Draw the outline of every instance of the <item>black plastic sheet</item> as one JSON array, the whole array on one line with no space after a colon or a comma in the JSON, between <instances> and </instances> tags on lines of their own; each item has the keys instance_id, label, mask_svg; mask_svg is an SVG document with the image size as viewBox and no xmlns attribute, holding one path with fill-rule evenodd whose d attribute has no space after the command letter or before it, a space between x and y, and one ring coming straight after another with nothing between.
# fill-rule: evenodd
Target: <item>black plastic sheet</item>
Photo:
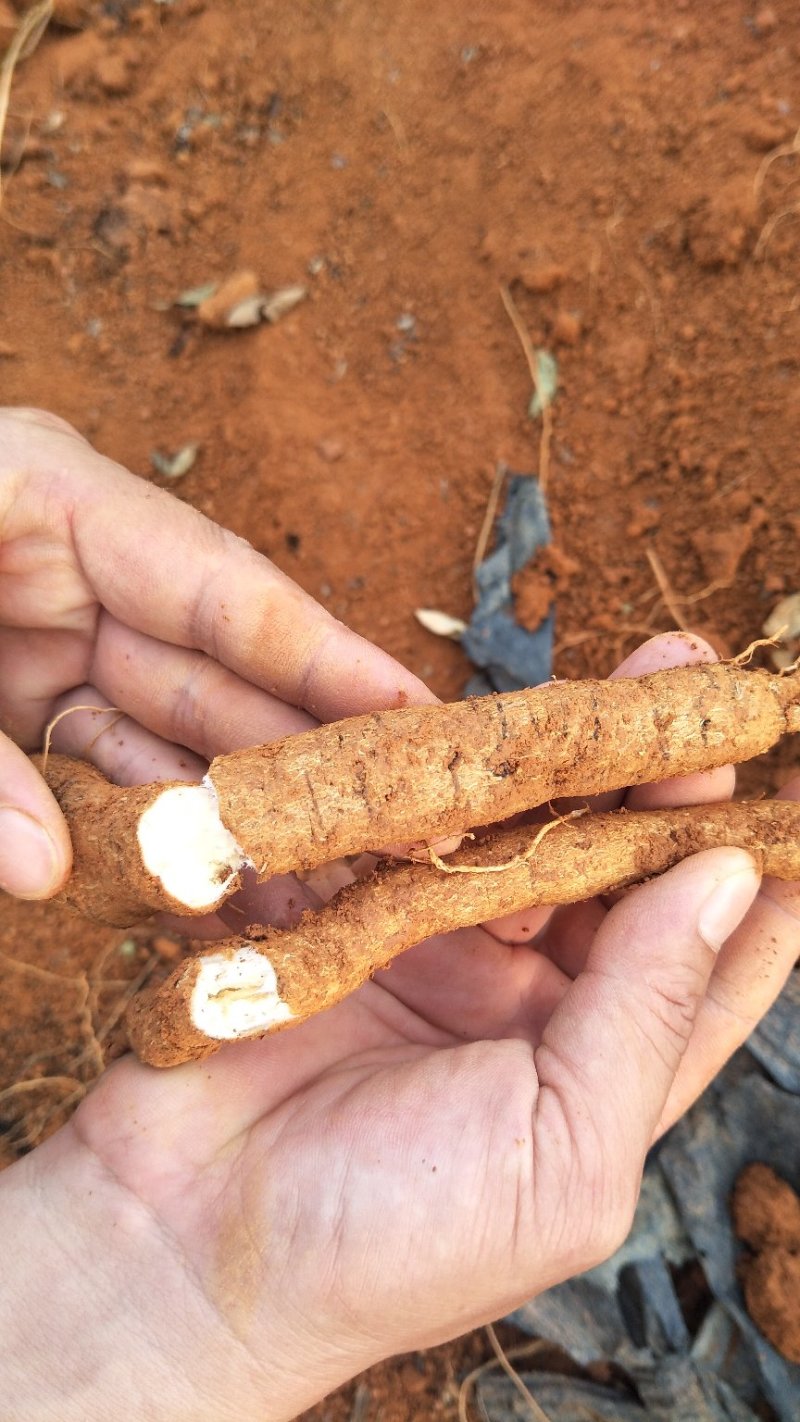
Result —
<instances>
[{"instance_id":1,"label":"black plastic sheet","mask_svg":"<svg viewBox=\"0 0 800 1422\"><path fill-rule=\"evenodd\" d=\"M780 999L741 1051L649 1159L633 1229L621 1250L603 1265L536 1298L509 1318L526 1332L553 1342L579 1364L612 1362L625 1380L617 1387L600 1387L593 1381L533 1372L524 1374L526 1383L552 1422L575 1422L607 1418L638 1422L759 1422L765 1401L782 1422L800 1420L800 1369L779 1356L750 1320L736 1276L742 1250L732 1231L730 1196L739 1171L751 1161L764 1162L800 1190L800 974L794 973ZM694 1338L685 1325L674 1282L675 1271L694 1258L701 1264L714 1300ZM478 1383L478 1394L489 1422L531 1415L510 1381L489 1376Z\"/></svg>"},{"instance_id":2,"label":"black plastic sheet","mask_svg":"<svg viewBox=\"0 0 800 1422\"><path fill-rule=\"evenodd\" d=\"M494 549L476 570L478 600L468 627L461 637L461 646L478 671L467 683L465 695L476 695L517 690L547 681L552 673L554 618L552 611L534 632L526 630L514 621L511 581L540 548L550 543L551 533L546 501L535 476L509 473L505 507L497 522Z\"/></svg>"}]
</instances>

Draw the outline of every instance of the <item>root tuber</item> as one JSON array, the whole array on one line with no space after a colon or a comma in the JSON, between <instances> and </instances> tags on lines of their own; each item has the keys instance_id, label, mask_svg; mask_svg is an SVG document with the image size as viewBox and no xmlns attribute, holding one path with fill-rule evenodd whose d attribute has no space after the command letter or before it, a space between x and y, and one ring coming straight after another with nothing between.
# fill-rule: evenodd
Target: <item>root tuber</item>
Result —
<instances>
[{"instance_id":1,"label":"root tuber","mask_svg":"<svg viewBox=\"0 0 800 1422\"><path fill-rule=\"evenodd\" d=\"M86 915L124 926L156 908L198 914L216 908L237 886L240 869L252 865L263 878L393 843L434 841L507 818L557 797L585 796L746 760L770 748L784 733L800 730L800 674L782 676L722 663L670 669L639 678L565 683L435 707L405 708L341 721L260 747L216 758L202 786L151 786L129 791L110 786L91 769L52 755L44 772L67 816L75 846L75 869L63 896Z\"/></svg>"},{"instance_id":2,"label":"root tuber","mask_svg":"<svg viewBox=\"0 0 800 1422\"><path fill-rule=\"evenodd\" d=\"M186 959L161 986L138 995L127 1009L129 1040L142 1061L162 1068L206 1056L228 1041L257 1036L299 1023L337 1003L397 955L428 936L472 925L524 908L569 903L628 886L662 872L691 853L714 847L733 846L750 850L765 872L783 879L800 879L800 804L790 802L698 806L660 811L590 814L560 823L526 856L541 830L535 827L501 831L489 840L464 845L449 862L460 867L508 864L506 872L444 875L433 865L414 864L379 868L371 877L344 888L319 913L307 912L292 930L266 929L262 938L233 938Z\"/></svg>"}]
</instances>

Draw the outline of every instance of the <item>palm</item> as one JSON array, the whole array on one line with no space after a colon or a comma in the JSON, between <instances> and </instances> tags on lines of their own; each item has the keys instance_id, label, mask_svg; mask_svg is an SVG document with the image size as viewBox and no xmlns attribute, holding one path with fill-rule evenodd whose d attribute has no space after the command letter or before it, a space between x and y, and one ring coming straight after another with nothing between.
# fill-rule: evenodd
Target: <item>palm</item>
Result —
<instances>
[{"instance_id":1,"label":"palm","mask_svg":"<svg viewBox=\"0 0 800 1422\"><path fill-rule=\"evenodd\" d=\"M688 1015L673 987L675 942L694 937L693 880L707 884L702 854L608 909L598 901L428 940L338 1007L290 1032L225 1049L207 1061L159 1074L126 1060L108 1075L79 1111L74 1126L119 1180L155 1213L234 1334L256 1350L286 1292L341 1344L343 1321L353 1337L352 1371L384 1353L450 1336L606 1255L627 1230L643 1157L653 1135L690 1103L776 994L796 952L792 915L798 890L768 883L748 917L715 962L708 989L692 978L684 987L695 1007ZM753 947L768 942L778 953L770 980L753 970ZM500 933L536 936L536 946L503 944ZM654 1063L652 1034L666 1027L666 1041ZM676 790L650 789L655 801Z\"/></svg>"},{"instance_id":2,"label":"palm","mask_svg":"<svg viewBox=\"0 0 800 1422\"><path fill-rule=\"evenodd\" d=\"M368 1332L384 1316L397 1343L397 1276L402 1272L407 1347L441 1326L442 1288L454 1299L469 1298L469 1279L482 1262L475 1241L481 1234L491 1286L490 1313L511 1304L530 1274L531 1230L512 1240L512 1226L521 1206L530 1213L531 1122L537 1082L530 1045L539 1030L525 1027L526 1001L532 1025L543 1015L534 1000L540 980L547 995L558 972L539 954L503 948L480 928L414 949L389 973L322 1018L274 1039L223 1051L211 1061L171 1072L169 1081L128 1061L119 1065L85 1104L75 1124L127 1186L144 1198L177 1237L235 1331L256 1335L288 1279L318 1301L320 1261L324 1259L331 1313ZM445 973L460 971L452 987L429 987L438 961ZM133 1117L149 1121L147 1135L134 1137L118 1124ZM291 1222L287 1238L274 1249L274 1220ZM474 1302L458 1313L458 1328L477 1318ZM441 1268L431 1270L431 1243L441 1249ZM488 1004L485 986L494 975L499 989ZM428 1001L425 1014L406 1005L414 997ZM498 1244L503 1242L503 1270L497 1271ZM483 995L484 1013L477 1017L475 1003Z\"/></svg>"}]
</instances>

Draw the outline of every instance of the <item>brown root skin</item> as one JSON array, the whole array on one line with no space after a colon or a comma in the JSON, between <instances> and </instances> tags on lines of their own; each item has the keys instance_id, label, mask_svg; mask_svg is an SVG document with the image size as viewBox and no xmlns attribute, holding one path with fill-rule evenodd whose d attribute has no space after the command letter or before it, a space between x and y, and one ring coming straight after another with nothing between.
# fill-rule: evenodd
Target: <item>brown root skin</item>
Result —
<instances>
[{"instance_id":1,"label":"brown root skin","mask_svg":"<svg viewBox=\"0 0 800 1422\"><path fill-rule=\"evenodd\" d=\"M244 948L268 959L280 999L292 1019L236 1035L259 1036L287 1025L295 1025L339 1002L397 955L427 937L475 924L525 908L571 903L630 886L662 872L689 855L716 846L742 847L752 854L764 872L785 880L800 879L800 803L761 802L591 815L564 822L540 840L530 858L524 857L539 832L537 826L503 831L484 842L465 844L449 862L454 865L510 864L504 873L445 874L432 865L383 866L370 878L346 887L318 913L307 912L295 928L285 931L267 929L259 940L230 939L186 960L161 986L135 997L126 1015L130 1042L142 1061L163 1068L212 1054L224 1043L199 1031L192 1019L192 994L204 959L234 959Z\"/></svg>"},{"instance_id":2,"label":"brown root skin","mask_svg":"<svg viewBox=\"0 0 800 1422\"><path fill-rule=\"evenodd\" d=\"M217 758L209 768L223 820L263 877L305 868L385 844L440 840L479 825L495 823L559 797L580 797L747 760L769 748L788 731L800 729L800 676L790 677L719 663L669 669L639 678L559 683L520 692L473 699L449 705L388 711L333 724L259 748Z\"/></svg>"},{"instance_id":3,"label":"brown root skin","mask_svg":"<svg viewBox=\"0 0 800 1422\"><path fill-rule=\"evenodd\" d=\"M581 797L746 760L769 749L787 732L800 730L800 674L783 676L726 663L667 669L641 678L566 683L441 706L392 710L338 722L263 746L216 758L208 775L218 797L220 818L262 877L304 869L387 844L440 840L484 824L495 823L559 797ZM136 842L137 819L164 787L121 790L94 779L90 793L70 786L64 757L50 757L46 776L63 807L77 846L76 877L63 896L90 916L123 926L157 908L200 913L166 896L162 886L144 871ZM236 888L232 882L217 902Z\"/></svg>"},{"instance_id":4,"label":"brown root skin","mask_svg":"<svg viewBox=\"0 0 800 1422\"><path fill-rule=\"evenodd\" d=\"M67 820L73 845L73 866L71 876L58 898L88 918L124 928L158 910L185 914L186 907L164 892L158 880L144 869L135 833L144 810L174 781L128 788L113 785L89 763L50 753L45 764L42 757L34 757Z\"/></svg>"}]
</instances>

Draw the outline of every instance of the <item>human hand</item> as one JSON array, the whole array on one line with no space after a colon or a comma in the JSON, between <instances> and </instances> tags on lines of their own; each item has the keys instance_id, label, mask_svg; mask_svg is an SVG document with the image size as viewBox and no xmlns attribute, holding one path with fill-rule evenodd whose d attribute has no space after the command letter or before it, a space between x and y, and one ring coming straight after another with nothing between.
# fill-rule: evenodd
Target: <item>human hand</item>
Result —
<instances>
[{"instance_id":1,"label":"human hand","mask_svg":"<svg viewBox=\"0 0 800 1422\"><path fill-rule=\"evenodd\" d=\"M49 897L59 889L70 868L69 834L55 800L25 754L41 745L46 725L62 710L79 705L112 706L127 714L112 736L99 733L111 722L77 713L59 723L53 745L79 755L93 742L91 758L112 779L132 784L161 778L200 778L214 755L302 730L326 720L398 704L434 700L423 684L383 653L341 625L249 545L159 488L134 477L95 451L65 422L39 411L0 408L0 845L0 887L25 898Z\"/></svg>"},{"instance_id":2,"label":"human hand","mask_svg":"<svg viewBox=\"0 0 800 1422\"><path fill-rule=\"evenodd\" d=\"M685 862L612 906L595 901L534 919L530 914L422 944L335 1009L289 1033L224 1049L212 1059L159 1074L128 1059L112 1067L66 1128L0 1179L0 1237L8 1241L0 1328L7 1344L6 1384L34 1401L17 1418L102 1419L121 1393L131 1419L283 1422L379 1357L442 1340L506 1310L611 1253L629 1229L647 1148L691 1101L772 1003L797 955L798 887L758 881L751 859L737 850L714 850ZM732 771L630 791L625 803L641 806L726 798L732 791ZM642 647L620 670L633 675L709 654L695 639L668 637Z\"/></svg>"}]
</instances>

